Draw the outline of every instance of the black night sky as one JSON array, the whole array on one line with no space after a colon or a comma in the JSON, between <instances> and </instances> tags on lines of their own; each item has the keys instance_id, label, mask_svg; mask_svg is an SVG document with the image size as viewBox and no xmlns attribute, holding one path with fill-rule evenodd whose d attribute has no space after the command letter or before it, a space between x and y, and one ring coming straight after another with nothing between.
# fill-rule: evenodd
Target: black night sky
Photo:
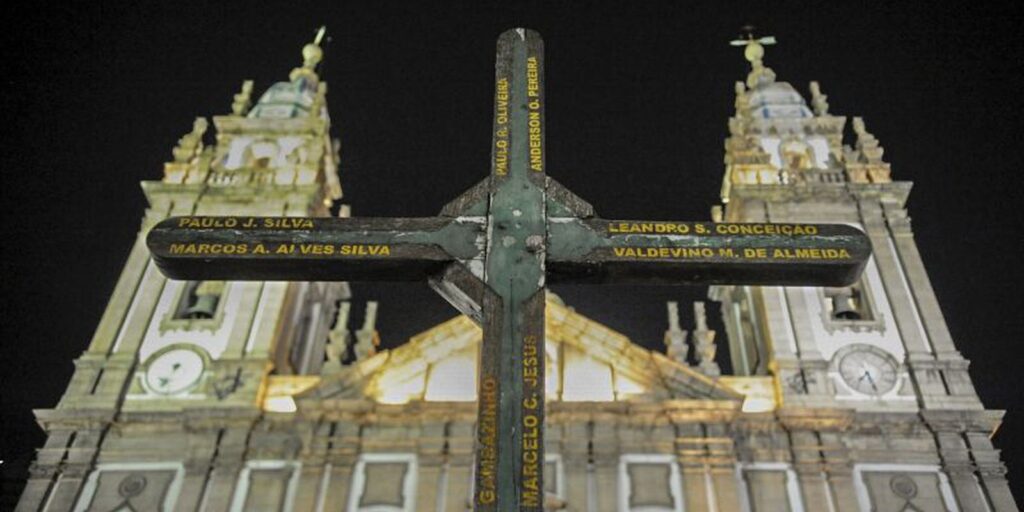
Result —
<instances>
[{"instance_id":1,"label":"black night sky","mask_svg":"<svg viewBox=\"0 0 1024 512\"><path fill-rule=\"evenodd\" d=\"M684 2L560 2L523 4L431 3L429 8L407 9L394 2L253 3L231 7L212 2L42 4L5 14L2 141L3 242L0 263L3 337L0 341L0 466L6 492L18 492L29 461L44 439L30 409L54 407L73 372L73 360L85 350L137 232L145 203L138 181L159 179L178 137L190 130L193 117L226 114L244 78L256 80L255 97L301 62L300 49L324 23L330 38L321 74L329 83L329 110L342 145L340 174L346 202L358 216L428 216L489 172L495 38L504 29L522 25L540 31L546 42L548 172L609 218L705 220L718 198L728 117L734 112L733 82L745 79L748 68L741 51L726 44L749 22L781 42L767 50L766 63L807 96L809 80L819 80L835 115L861 116L884 147L896 179L915 182L908 206L919 246L958 349L972 362L971 375L987 408L1009 410L995 440L1009 466L1011 483L1024 481L1024 403L1017 379L1022 367L1024 264L1020 256L1024 181L1021 4L863 2L715 4ZM666 325L664 300L698 301L705 288L563 287L556 289L569 304L649 347L660 347ZM456 313L424 285L355 285L355 322L361 322L363 300L380 300L379 325L385 343L392 346Z\"/></svg>"}]
</instances>

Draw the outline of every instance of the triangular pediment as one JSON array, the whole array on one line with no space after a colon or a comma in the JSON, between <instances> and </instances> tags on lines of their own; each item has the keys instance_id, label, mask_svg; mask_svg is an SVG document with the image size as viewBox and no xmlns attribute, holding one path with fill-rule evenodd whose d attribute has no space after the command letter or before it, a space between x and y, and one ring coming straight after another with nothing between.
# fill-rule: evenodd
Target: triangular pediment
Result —
<instances>
[{"instance_id":1,"label":"triangular pediment","mask_svg":"<svg viewBox=\"0 0 1024 512\"><path fill-rule=\"evenodd\" d=\"M689 400L715 400L742 401L744 396L728 386L666 356L633 343L629 338L567 307L557 296L549 294L546 308L547 396L549 401L586 402ZM325 377L318 386L303 393L305 398L366 399L385 404L400 404L415 401L438 402L471 402L476 400L477 359L482 337L480 327L467 317L458 316L412 337L409 342L350 365L337 374Z\"/></svg>"}]
</instances>

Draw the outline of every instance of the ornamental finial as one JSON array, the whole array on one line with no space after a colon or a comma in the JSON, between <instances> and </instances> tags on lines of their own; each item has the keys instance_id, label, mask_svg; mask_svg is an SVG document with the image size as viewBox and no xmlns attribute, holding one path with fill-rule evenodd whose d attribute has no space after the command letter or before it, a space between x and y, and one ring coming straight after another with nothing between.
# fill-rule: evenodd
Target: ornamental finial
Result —
<instances>
[{"instance_id":1,"label":"ornamental finial","mask_svg":"<svg viewBox=\"0 0 1024 512\"><path fill-rule=\"evenodd\" d=\"M326 26L321 26L318 30L314 39L311 43L305 45L302 50L303 62L302 66L293 70L290 75L290 79L294 81L300 77L305 76L317 77L315 71L317 66L323 58L323 51L320 45L326 33Z\"/></svg>"},{"instance_id":2,"label":"ornamental finial","mask_svg":"<svg viewBox=\"0 0 1024 512\"><path fill-rule=\"evenodd\" d=\"M774 36L766 36L755 38L753 25L746 25L741 30L745 33L735 40L729 42L731 46L744 46L744 56L751 64L752 69L747 79L747 83L748 87L753 88L762 84L768 84L774 82L775 76L774 72L763 63L764 50L764 46L773 45L777 42Z\"/></svg>"}]
</instances>

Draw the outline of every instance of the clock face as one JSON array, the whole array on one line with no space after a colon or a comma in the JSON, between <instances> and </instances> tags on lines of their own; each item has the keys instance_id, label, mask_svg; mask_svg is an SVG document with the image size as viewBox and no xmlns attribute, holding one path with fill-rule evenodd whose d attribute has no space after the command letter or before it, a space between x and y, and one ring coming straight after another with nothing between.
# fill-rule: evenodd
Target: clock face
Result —
<instances>
[{"instance_id":1,"label":"clock face","mask_svg":"<svg viewBox=\"0 0 1024 512\"><path fill-rule=\"evenodd\" d=\"M852 348L838 360L838 370L843 380L849 387L858 392L866 395L881 396L895 388L898 380L898 364L890 355L878 348L866 345L859 345Z\"/></svg>"},{"instance_id":2,"label":"clock face","mask_svg":"<svg viewBox=\"0 0 1024 512\"><path fill-rule=\"evenodd\" d=\"M196 351L185 348L176 348L161 353L154 357L148 365L145 376L146 383L151 390L161 394L175 394L187 390L198 382L204 371L204 359Z\"/></svg>"}]
</instances>

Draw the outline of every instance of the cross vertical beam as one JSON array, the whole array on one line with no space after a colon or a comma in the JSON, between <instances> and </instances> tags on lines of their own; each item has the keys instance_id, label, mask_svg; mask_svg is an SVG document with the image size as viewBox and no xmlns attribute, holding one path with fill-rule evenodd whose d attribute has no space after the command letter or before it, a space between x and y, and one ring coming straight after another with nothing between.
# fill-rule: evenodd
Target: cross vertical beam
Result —
<instances>
[{"instance_id":1,"label":"cross vertical beam","mask_svg":"<svg viewBox=\"0 0 1024 512\"><path fill-rule=\"evenodd\" d=\"M484 278L487 290L483 298L483 340L479 363L477 444L474 501L476 510L543 511L544 335L546 218L543 116L543 43L538 33L521 28L504 32L498 40L492 155Z\"/></svg>"}]
</instances>

